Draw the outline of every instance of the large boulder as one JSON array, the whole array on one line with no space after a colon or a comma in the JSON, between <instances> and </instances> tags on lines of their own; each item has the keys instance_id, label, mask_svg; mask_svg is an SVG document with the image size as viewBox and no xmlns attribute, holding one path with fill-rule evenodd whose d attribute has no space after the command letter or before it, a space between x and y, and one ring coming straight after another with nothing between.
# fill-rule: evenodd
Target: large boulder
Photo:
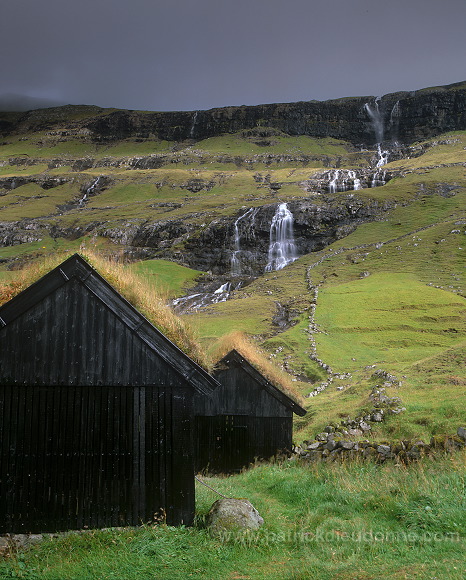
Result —
<instances>
[{"instance_id":1,"label":"large boulder","mask_svg":"<svg viewBox=\"0 0 466 580\"><path fill-rule=\"evenodd\" d=\"M227 531L238 531L246 529L258 529L264 522L263 518L249 501L245 499L229 499L225 498L216 501L212 506L207 517L207 525L211 533L221 533Z\"/></svg>"}]
</instances>

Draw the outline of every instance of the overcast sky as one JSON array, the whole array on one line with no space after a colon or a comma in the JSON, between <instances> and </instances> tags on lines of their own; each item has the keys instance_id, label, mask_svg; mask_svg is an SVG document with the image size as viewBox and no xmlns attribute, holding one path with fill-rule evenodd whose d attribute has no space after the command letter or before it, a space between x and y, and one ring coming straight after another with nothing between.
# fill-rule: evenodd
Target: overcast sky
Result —
<instances>
[{"instance_id":1,"label":"overcast sky","mask_svg":"<svg viewBox=\"0 0 466 580\"><path fill-rule=\"evenodd\" d=\"M2 0L0 15L0 94L10 93L50 99L65 103L148 110L194 110L233 105L332 99L345 96L380 95L401 90L412 90L466 80L466 0Z\"/></svg>"}]
</instances>

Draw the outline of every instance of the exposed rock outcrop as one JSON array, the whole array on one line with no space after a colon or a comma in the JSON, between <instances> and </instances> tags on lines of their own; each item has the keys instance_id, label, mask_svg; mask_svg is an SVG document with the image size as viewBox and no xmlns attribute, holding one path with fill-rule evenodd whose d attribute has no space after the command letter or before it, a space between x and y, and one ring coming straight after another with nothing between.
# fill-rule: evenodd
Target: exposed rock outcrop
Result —
<instances>
[{"instance_id":1,"label":"exposed rock outcrop","mask_svg":"<svg viewBox=\"0 0 466 580\"><path fill-rule=\"evenodd\" d=\"M306 101L293 103L230 107L193 112L139 113L132 111L118 111L92 120L86 126L98 140L122 139L132 137L147 138L152 134L161 139L180 141L190 139L199 140L222 134L251 129L264 124L290 135L308 135L316 137L332 137L349 141L354 144L372 145L378 141L364 104L375 102L375 97L367 96L324 101ZM466 83L457 84L411 92L404 92L385 95L379 102L379 109L384 128L384 140L408 143L428 138L447 131L466 129Z\"/></svg>"},{"instance_id":2,"label":"exposed rock outcrop","mask_svg":"<svg viewBox=\"0 0 466 580\"><path fill-rule=\"evenodd\" d=\"M372 96L353 97L326 101L312 101L217 108L206 111L146 112L119 110L108 112L97 107L60 107L0 117L0 129L3 135L34 130L55 130L57 139L61 136L88 136L98 143L131 138L142 139L155 138L171 141L199 140L223 134L249 130L264 125L289 135L307 135L317 137L332 137L345 140L357 145L369 146L379 141L398 141L407 144L449 131L466 129L466 82L446 86L430 88L412 92L392 93L377 99L378 114L381 122L383 140L376 132L365 104L374 106L376 99ZM60 128L64 120L78 109L84 120L75 120L64 130ZM271 135L266 135L261 141L266 145Z\"/></svg>"}]
</instances>

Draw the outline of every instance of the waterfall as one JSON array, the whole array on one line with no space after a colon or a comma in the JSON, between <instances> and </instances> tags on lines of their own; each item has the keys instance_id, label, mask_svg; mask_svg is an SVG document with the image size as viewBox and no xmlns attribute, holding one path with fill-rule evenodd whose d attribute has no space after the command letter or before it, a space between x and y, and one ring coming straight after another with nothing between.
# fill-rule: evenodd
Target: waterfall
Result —
<instances>
[{"instance_id":1,"label":"waterfall","mask_svg":"<svg viewBox=\"0 0 466 580\"><path fill-rule=\"evenodd\" d=\"M401 109L399 99L394 105L391 111L389 123L391 127L399 122L399 119L401 115Z\"/></svg>"},{"instance_id":2,"label":"waterfall","mask_svg":"<svg viewBox=\"0 0 466 580\"><path fill-rule=\"evenodd\" d=\"M380 97L376 97L373 108L367 103L365 103L364 108L368 114L375 134L378 156L377 167L380 167L384 165L388 162L389 151L386 150L382 151L381 145L384 139L384 124L383 117L380 111L379 106Z\"/></svg>"},{"instance_id":3,"label":"waterfall","mask_svg":"<svg viewBox=\"0 0 466 580\"><path fill-rule=\"evenodd\" d=\"M212 303L216 303L226 301L228 298L232 289L232 285L230 282L226 282L213 292L213 296L211 296L209 302Z\"/></svg>"},{"instance_id":4,"label":"waterfall","mask_svg":"<svg viewBox=\"0 0 466 580\"><path fill-rule=\"evenodd\" d=\"M194 138L194 132L197 119L198 115L198 111L195 111L193 117L189 135L190 138Z\"/></svg>"},{"instance_id":5,"label":"waterfall","mask_svg":"<svg viewBox=\"0 0 466 580\"><path fill-rule=\"evenodd\" d=\"M380 97L377 97L375 100L373 109L367 102L364 107L370 118L375 133L376 143L380 144L383 142L384 134L384 125L382 116L379 109L379 105Z\"/></svg>"},{"instance_id":6,"label":"waterfall","mask_svg":"<svg viewBox=\"0 0 466 580\"><path fill-rule=\"evenodd\" d=\"M350 170L348 172L348 177L353 180L353 190L358 190L362 189L361 182L359 178L357 176L355 172L356 171Z\"/></svg>"},{"instance_id":7,"label":"waterfall","mask_svg":"<svg viewBox=\"0 0 466 580\"><path fill-rule=\"evenodd\" d=\"M378 167L382 167L384 165L388 162L389 151L388 150L384 150L382 151L380 143L377 144L378 158L379 158L376 166Z\"/></svg>"},{"instance_id":8,"label":"waterfall","mask_svg":"<svg viewBox=\"0 0 466 580\"><path fill-rule=\"evenodd\" d=\"M84 207L84 204L87 200L89 196L93 193L97 186L101 178L101 176L99 176L93 181L89 187L87 187L82 198L80 199L78 203L78 207L80 208Z\"/></svg>"},{"instance_id":9,"label":"waterfall","mask_svg":"<svg viewBox=\"0 0 466 580\"><path fill-rule=\"evenodd\" d=\"M397 143L399 132L399 127L401 115L401 108L400 103L401 102L397 101L392 108L390 115L389 124L390 137L392 142L396 145Z\"/></svg>"},{"instance_id":10,"label":"waterfall","mask_svg":"<svg viewBox=\"0 0 466 580\"><path fill-rule=\"evenodd\" d=\"M342 170L335 170L332 175L331 172L326 173L328 176L329 181L328 186L329 193L344 192L350 190L358 190L362 189L362 186L360 178L358 178L356 172L352 170L340 169Z\"/></svg>"},{"instance_id":11,"label":"waterfall","mask_svg":"<svg viewBox=\"0 0 466 580\"><path fill-rule=\"evenodd\" d=\"M371 188L382 186L386 184L386 171L380 172L382 171L376 171L373 175L371 183Z\"/></svg>"},{"instance_id":12,"label":"waterfall","mask_svg":"<svg viewBox=\"0 0 466 580\"><path fill-rule=\"evenodd\" d=\"M270 230L270 239L268 255L268 263L265 269L266 272L283 269L282 268L297 259L296 250L293 233L293 216L287 207L287 203L281 203L277 208L276 212L272 220Z\"/></svg>"},{"instance_id":13,"label":"waterfall","mask_svg":"<svg viewBox=\"0 0 466 580\"><path fill-rule=\"evenodd\" d=\"M336 170L334 173L332 180L329 183L329 192L331 193L335 193L338 191L337 184L338 179L339 175L339 170Z\"/></svg>"},{"instance_id":14,"label":"waterfall","mask_svg":"<svg viewBox=\"0 0 466 580\"><path fill-rule=\"evenodd\" d=\"M239 255L240 257L241 249L240 243L241 237L238 225L240 221L244 220L250 217L251 219L250 231L253 232L254 221L259 208L250 208L243 214L234 222L234 239L233 250L230 262L231 266L231 275L236 276L241 275L241 265Z\"/></svg>"}]
</instances>

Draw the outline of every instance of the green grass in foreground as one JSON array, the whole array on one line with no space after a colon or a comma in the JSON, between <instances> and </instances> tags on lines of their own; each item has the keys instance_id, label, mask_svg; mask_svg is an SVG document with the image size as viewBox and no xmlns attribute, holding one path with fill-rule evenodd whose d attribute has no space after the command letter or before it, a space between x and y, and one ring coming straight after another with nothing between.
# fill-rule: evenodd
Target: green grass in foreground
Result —
<instances>
[{"instance_id":1,"label":"green grass in foreground","mask_svg":"<svg viewBox=\"0 0 466 580\"><path fill-rule=\"evenodd\" d=\"M0 577L51 580L134 580L156 579L161 580L193 578L210 580L241 579L257 580L270 578L335 580L340 579L372 580L410 578L448 580L462 580L466 573L464 554L465 546L466 506L464 475L466 455L462 452L436 462L425 460L408 468L386 465L364 464L338 465L285 463L272 465L260 465L232 477L204 477L205 481L224 495L248 498L266 521L259 531L248 534L229 534L219 538L211 537L203 526L204 516L218 496L197 483L197 525L192 528L157 526L146 526L136 529L94 531L47 541L0 563Z\"/></svg>"}]
</instances>

